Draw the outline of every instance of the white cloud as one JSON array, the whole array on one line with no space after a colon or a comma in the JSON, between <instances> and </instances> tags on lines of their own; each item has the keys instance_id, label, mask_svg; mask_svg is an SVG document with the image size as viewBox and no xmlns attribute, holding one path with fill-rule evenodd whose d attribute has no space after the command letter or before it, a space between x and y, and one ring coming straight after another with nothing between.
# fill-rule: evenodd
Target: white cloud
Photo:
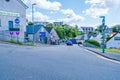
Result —
<instances>
[{"instance_id":1,"label":"white cloud","mask_svg":"<svg viewBox=\"0 0 120 80\"><path fill-rule=\"evenodd\" d=\"M91 5L90 8L89 8L82 12L85 13L87 15L89 15L94 18L96 18L101 15L105 15L108 14L109 10L113 7L117 7L116 6L118 7L120 4L120 0L85 0L86 5L87 4L90 4Z\"/></svg>"},{"instance_id":2,"label":"white cloud","mask_svg":"<svg viewBox=\"0 0 120 80\"><path fill-rule=\"evenodd\" d=\"M39 7L43 9L52 10L59 10L61 6L61 3L56 1L52 2L47 0L22 0L26 3L29 3L29 1L32 3L36 3L38 7Z\"/></svg>"},{"instance_id":3,"label":"white cloud","mask_svg":"<svg viewBox=\"0 0 120 80\"><path fill-rule=\"evenodd\" d=\"M43 14L39 12L34 12L34 21L46 21L50 18L48 16ZM31 13L27 15L28 20L31 21L32 17L32 13Z\"/></svg>"},{"instance_id":4,"label":"white cloud","mask_svg":"<svg viewBox=\"0 0 120 80\"><path fill-rule=\"evenodd\" d=\"M95 4L96 3L100 3L104 0L86 0L85 3Z\"/></svg>"},{"instance_id":5,"label":"white cloud","mask_svg":"<svg viewBox=\"0 0 120 80\"><path fill-rule=\"evenodd\" d=\"M61 10L62 14L66 15L66 18L58 19L61 21L68 22L66 23L71 23L72 21L72 23L84 20L84 17L81 16L76 14L75 13L72 9L68 9L64 10Z\"/></svg>"}]
</instances>

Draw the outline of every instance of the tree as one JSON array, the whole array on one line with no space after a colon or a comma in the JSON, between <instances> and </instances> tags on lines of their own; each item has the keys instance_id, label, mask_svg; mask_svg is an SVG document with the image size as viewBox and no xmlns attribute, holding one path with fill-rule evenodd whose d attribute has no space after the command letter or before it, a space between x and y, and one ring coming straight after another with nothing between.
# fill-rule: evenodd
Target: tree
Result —
<instances>
[{"instance_id":1,"label":"tree","mask_svg":"<svg viewBox=\"0 0 120 80\"><path fill-rule=\"evenodd\" d=\"M34 24L30 21L29 23L28 21L28 25L32 25Z\"/></svg>"},{"instance_id":2,"label":"tree","mask_svg":"<svg viewBox=\"0 0 120 80\"><path fill-rule=\"evenodd\" d=\"M96 30L98 32L102 33L102 30L103 26L101 25L97 27ZM107 27L107 26L106 24L104 29L108 28Z\"/></svg>"},{"instance_id":3,"label":"tree","mask_svg":"<svg viewBox=\"0 0 120 80\"><path fill-rule=\"evenodd\" d=\"M115 32L119 32L120 30L120 25L115 25L113 26L112 27L112 31Z\"/></svg>"}]
</instances>

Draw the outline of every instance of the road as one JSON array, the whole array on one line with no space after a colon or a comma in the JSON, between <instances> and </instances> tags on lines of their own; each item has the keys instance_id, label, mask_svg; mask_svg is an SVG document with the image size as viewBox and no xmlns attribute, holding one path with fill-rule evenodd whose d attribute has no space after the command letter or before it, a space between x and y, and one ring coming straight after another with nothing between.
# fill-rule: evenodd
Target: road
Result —
<instances>
[{"instance_id":1,"label":"road","mask_svg":"<svg viewBox=\"0 0 120 80\"><path fill-rule=\"evenodd\" d=\"M68 46L64 45L60 46L55 46L37 47L19 46L14 45L2 44L0 42L0 80L120 80L120 64L116 63L100 58L88 51L76 45L72 46Z\"/></svg>"}]
</instances>

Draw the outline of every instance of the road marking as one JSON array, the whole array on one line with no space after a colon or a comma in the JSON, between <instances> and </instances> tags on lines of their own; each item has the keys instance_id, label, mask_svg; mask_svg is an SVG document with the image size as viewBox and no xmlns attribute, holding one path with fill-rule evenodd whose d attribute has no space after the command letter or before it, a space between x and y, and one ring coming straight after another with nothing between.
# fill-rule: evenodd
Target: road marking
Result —
<instances>
[{"instance_id":1,"label":"road marking","mask_svg":"<svg viewBox=\"0 0 120 80\"><path fill-rule=\"evenodd\" d=\"M98 57L99 58L109 61L120 64L120 62L118 61L112 60L104 57L100 55L96 54L95 53L85 49L83 49L90 53Z\"/></svg>"}]
</instances>

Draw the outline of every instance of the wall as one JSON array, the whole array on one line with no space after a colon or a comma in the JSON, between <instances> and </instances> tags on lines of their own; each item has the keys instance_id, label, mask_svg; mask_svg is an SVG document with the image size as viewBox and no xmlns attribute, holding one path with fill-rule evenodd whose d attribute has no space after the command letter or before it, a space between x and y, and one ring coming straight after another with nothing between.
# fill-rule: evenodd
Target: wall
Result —
<instances>
[{"instance_id":1,"label":"wall","mask_svg":"<svg viewBox=\"0 0 120 80\"><path fill-rule=\"evenodd\" d=\"M0 7L0 11L4 11L8 12L19 13L20 15L19 20L20 18L20 31L19 40L24 41L24 33L26 30L26 9L16 0L11 0L8 2L7 2L4 0L0 0L0 5L2 5L2 7ZM10 21L10 20L14 22L14 28L15 26L15 22L13 21L17 18L13 16L4 15L6 16L3 15L0 15L1 23L0 32L5 32L2 34L9 35L9 37L7 36L5 37L4 35L4 39L10 39L9 30L8 25L8 21ZM16 36L16 35L17 34L13 35Z\"/></svg>"},{"instance_id":2,"label":"wall","mask_svg":"<svg viewBox=\"0 0 120 80\"><path fill-rule=\"evenodd\" d=\"M109 48L120 48L120 40L114 40L115 37L120 37L120 33L119 33L116 35L106 43L106 47Z\"/></svg>"}]
</instances>

